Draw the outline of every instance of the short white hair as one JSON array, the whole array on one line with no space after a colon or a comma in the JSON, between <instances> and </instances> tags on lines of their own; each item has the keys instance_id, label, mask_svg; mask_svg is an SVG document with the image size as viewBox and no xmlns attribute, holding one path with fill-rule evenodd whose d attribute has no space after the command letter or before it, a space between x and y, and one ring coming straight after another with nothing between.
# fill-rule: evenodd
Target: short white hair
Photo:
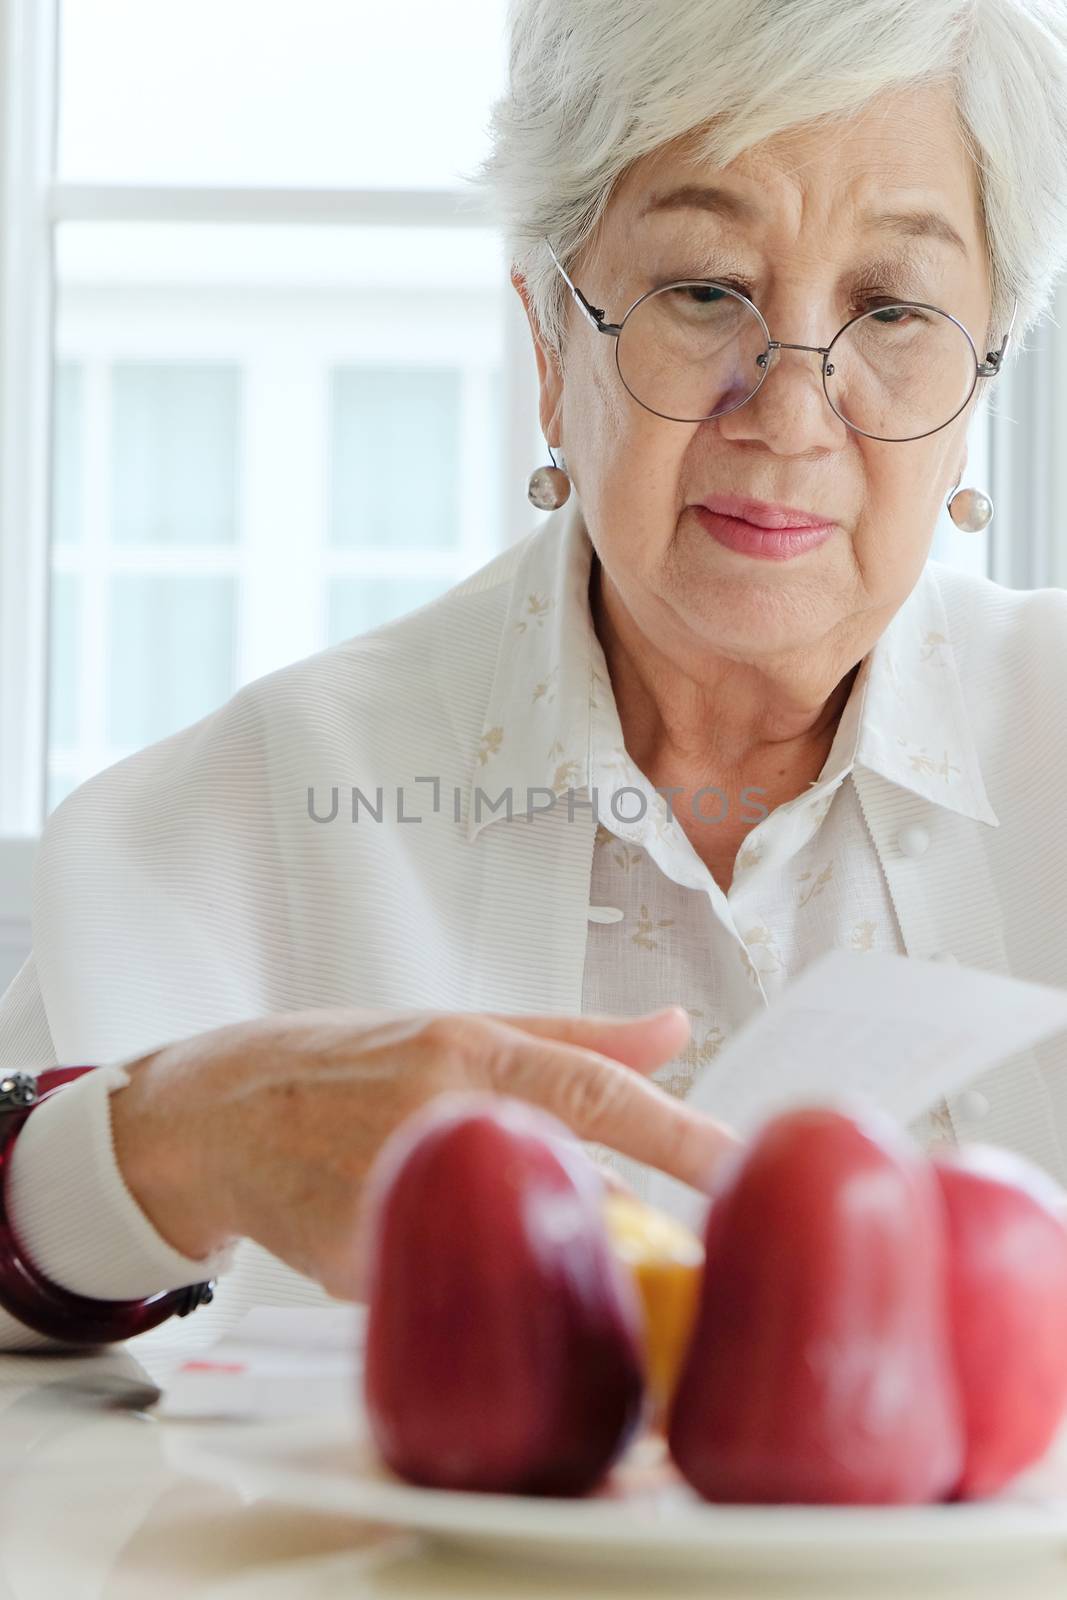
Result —
<instances>
[{"instance_id":1,"label":"short white hair","mask_svg":"<svg viewBox=\"0 0 1067 1600\"><path fill-rule=\"evenodd\" d=\"M976 165L989 255L992 299L989 337L1000 342L1016 299L1020 301L1008 359L1049 304L1067 249L1067 0L508 0L509 84L491 111L492 150L470 180L488 192L516 271L524 279L537 326L561 364L568 290L543 241L547 235L566 267L594 233L619 179L637 159L682 136L694 135L697 158L721 167L764 139L815 118L852 115L880 92L938 81L952 81L964 142Z\"/></svg>"}]
</instances>

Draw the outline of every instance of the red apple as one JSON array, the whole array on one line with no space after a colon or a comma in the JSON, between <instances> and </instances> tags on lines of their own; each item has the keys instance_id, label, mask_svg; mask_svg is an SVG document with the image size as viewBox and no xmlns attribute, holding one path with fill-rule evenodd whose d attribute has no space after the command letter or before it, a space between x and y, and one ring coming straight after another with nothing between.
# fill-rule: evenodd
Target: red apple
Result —
<instances>
[{"instance_id":1,"label":"red apple","mask_svg":"<svg viewBox=\"0 0 1067 1600\"><path fill-rule=\"evenodd\" d=\"M950 1243L950 1286L955 1358L961 1385L967 1436L966 1462L957 1490L960 1499L990 1496L1046 1452L1067 1412L1067 1225L1063 1217L1064 1194L1044 1172L1003 1148L972 1146L938 1153L933 1160L947 1206Z\"/></svg>"},{"instance_id":2,"label":"red apple","mask_svg":"<svg viewBox=\"0 0 1067 1600\"><path fill-rule=\"evenodd\" d=\"M835 1110L816 1108L783 1115L769 1122L735 1162L709 1212L705 1240L706 1264L697 1319L669 1418L668 1439L673 1459L689 1482L708 1500L726 1502L901 1504L935 1501L950 1494L959 1479L964 1451L960 1398L952 1360L947 1298L946 1225L939 1185L920 1148L877 1114L858 1120Z\"/></svg>"},{"instance_id":3,"label":"red apple","mask_svg":"<svg viewBox=\"0 0 1067 1600\"><path fill-rule=\"evenodd\" d=\"M552 1115L517 1099L472 1092L440 1095L398 1128L379 1152L366 1188L368 1314L363 1398L372 1432L382 1457L396 1473L423 1486L532 1494L579 1495L592 1490L630 1440L641 1421L644 1401L642 1311L633 1278L612 1250L603 1213L603 1183L575 1135Z\"/></svg>"}]
</instances>

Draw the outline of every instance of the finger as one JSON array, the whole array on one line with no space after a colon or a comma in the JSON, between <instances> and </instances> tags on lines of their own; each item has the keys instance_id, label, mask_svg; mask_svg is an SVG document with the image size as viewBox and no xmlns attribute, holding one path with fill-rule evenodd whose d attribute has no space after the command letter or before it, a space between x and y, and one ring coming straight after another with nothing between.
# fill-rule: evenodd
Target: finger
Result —
<instances>
[{"instance_id":1,"label":"finger","mask_svg":"<svg viewBox=\"0 0 1067 1600\"><path fill-rule=\"evenodd\" d=\"M513 1015L485 1013L489 1020L499 1022L533 1036L592 1049L642 1072L653 1071L670 1060L684 1048L690 1037L689 1017L682 1007L674 1005L630 1018L609 1015Z\"/></svg>"},{"instance_id":2,"label":"finger","mask_svg":"<svg viewBox=\"0 0 1067 1600\"><path fill-rule=\"evenodd\" d=\"M707 1193L722 1159L738 1147L738 1139L732 1130L632 1071L628 1066L588 1048L525 1036L520 1030L505 1028L485 1059L491 1089L536 1103L556 1115L581 1139L601 1143Z\"/></svg>"}]
</instances>

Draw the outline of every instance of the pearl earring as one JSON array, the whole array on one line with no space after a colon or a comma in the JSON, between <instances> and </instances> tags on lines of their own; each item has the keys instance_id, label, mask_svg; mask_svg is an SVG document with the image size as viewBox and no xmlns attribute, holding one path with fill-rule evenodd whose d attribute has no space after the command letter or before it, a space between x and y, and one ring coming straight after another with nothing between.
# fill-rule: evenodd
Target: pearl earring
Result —
<instances>
[{"instance_id":1,"label":"pearl earring","mask_svg":"<svg viewBox=\"0 0 1067 1600\"><path fill-rule=\"evenodd\" d=\"M982 491L970 488L960 490L958 486L948 497L947 508L950 516L955 525L964 531L981 532L987 528L994 514L994 509L991 499Z\"/></svg>"},{"instance_id":2,"label":"pearl earring","mask_svg":"<svg viewBox=\"0 0 1067 1600\"><path fill-rule=\"evenodd\" d=\"M553 465L539 467L531 474L528 484L528 498L537 509L548 511L556 510L564 504L570 495L571 482L566 472L565 461L563 467L557 466L551 445L549 450ZM560 461L564 460L560 449Z\"/></svg>"}]
</instances>

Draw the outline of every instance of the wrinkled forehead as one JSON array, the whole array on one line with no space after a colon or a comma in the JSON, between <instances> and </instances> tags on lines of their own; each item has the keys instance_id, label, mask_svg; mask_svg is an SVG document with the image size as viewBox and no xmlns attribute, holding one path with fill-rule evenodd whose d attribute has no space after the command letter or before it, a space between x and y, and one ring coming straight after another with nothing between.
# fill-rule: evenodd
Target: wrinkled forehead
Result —
<instances>
[{"instance_id":1,"label":"wrinkled forehead","mask_svg":"<svg viewBox=\"0 0 1067 1600\"><path fill-rule=\"evenodd\" d=\"M880 96L857 114L787 127L754 144L721 165L711 160L703 146L715 122L665 144L634 162L615 185L604 216L604 231L620 230L629 241L655 240L673 228L727 228L756 242L809 227L830 229L838 242L872 232L872 220L880 220L885 237L896 231L896 241L934 242L980 262L987 253L979 177L950 88L939 85ZM895 231L884 219L895 215L903 219Z\"/></svg>"}]
</instances>

